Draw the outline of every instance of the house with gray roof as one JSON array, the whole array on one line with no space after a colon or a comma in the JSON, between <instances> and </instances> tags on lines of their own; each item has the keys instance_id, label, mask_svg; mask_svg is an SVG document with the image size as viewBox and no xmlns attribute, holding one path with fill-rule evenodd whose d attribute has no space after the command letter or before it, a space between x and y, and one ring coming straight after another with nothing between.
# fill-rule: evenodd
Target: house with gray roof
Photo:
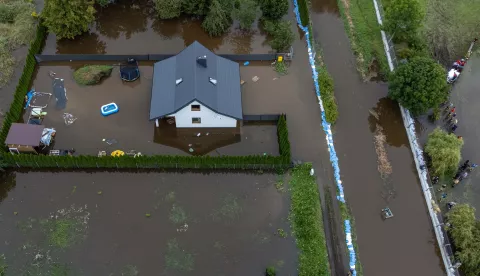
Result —
<instances>
[{"instance_id":1,"label":"house with gray roof","mask_svg":"<svg viewBox=\"0 0 480 276\"><path fill-rule=\"evenodd\" d=\"M216 55L196 41L176 55L154 64L153 82L151 94L150 120L156 120L158 127L158 120L165 119L175 123L177 128L236 127L238 121L243 118L240 82L240 73L239 64Z\"/></svg>"}]
</instances>

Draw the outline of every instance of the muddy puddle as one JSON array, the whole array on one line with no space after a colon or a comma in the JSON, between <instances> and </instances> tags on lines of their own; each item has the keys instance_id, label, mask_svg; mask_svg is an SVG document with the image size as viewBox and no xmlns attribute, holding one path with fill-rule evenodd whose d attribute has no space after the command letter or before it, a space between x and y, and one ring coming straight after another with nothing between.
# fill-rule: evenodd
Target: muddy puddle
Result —
<instances>
[{"instance_id":1,"label":"muddy puddle","mask_svg":"<svg viewBox=\"0 0 480 276\"><path fill-rule=\"evenodd\" d=\"M143 0L131 1L119 0L105 8L98 9L95 22L90 28L89 32L72 40L66 40L56 41L55 35L49 33L43 53L50 54L174 54L196 40L209 49L217 53L232 54L261 53L267 53L272 50L266 42L266 35L259 27L258 19L254 24L252 30L247 32L239 30L238 23L233 24L228 33L220 37L212 38L201 28L201 20L185 16L169 20L161 20L156 17L153 7L153 1Z\"/></svg>"},{"instance_id":2,"label":"muddy puddle","mask_svg":"<svg viewBox=\"0 0 480 276\"><path fill-rule=\"evenodd\" d=\"M435 248L436 243L424 201L398 105L386 98L389 87L384 83L363 82L357 72L354 57L341 19L330 1L315 0L312 4L314 12L312 16L314 36L323 49L324 60L334 80L336 97L339 107L339 119L334 127L334 138L347 199L355 216L360 259L365 275L407 275L412 273L416 275L443 275L444 271L440 264L442 260L437 256ZM385 221L381 219L381 209L389 206L395 216Z\"/></svg>"},{"instance_id":3,"label":"muddy puddle","mask_svg":"<svg viewBox=\"0 0 480 276\"><path fill-rule=\"evenodd\" d=\"M278 155L277 129L275 124L251 125L240 126L236 128L200 129L176 129L164 123L157 129L154 121L149 121L149 116L153 67L150 63L140 64L141 76L139 80L129 83L120 81L119 68L115 67L110 77L103 80L100 84L91 86L80 86L73 80L73 71L85 64L71 62L69 63L51 63L39 67L32 86L38 91L52 93L52 80L49 76L49 72L54 72L57 78L63 78L68 100L65 108L57 108L55 97L44 99L39 99L38 105L43 104L42 100L49 104L44 110L47 114L42 124L57 129L54 148L59 149L68 149L75 148L78 154L96 155L100 150L113 151L119 149L125 151L135 150L144 154L201 155L207 154L214 155L238 155L261 154ZM107 117L102 116L100 112L100 106L113 102L119 106L119 112ZM64 113L72 114L76 119L71 125L65 125ZM240 75L249 75L250 67L242 67ZM265 70L273 70L264 63L256 63ZM29 110L24 114L24 121L28 120ZM106 143L113 140L111 145Z\"/></svg>"},{"instance_id":4,"label":"muddy puddle","mask_svg":"<svg viewBox=\"0 0 480 276\"><path fill-rule=\"evenodd\" d=\"M147 174L109 173L60 173L18 173L11 175L0 184L1 198L0 211L2 223L0 252L5 255L8 266L7 275L101 275L261 275L267 266L273 265L281 275L295 275L297 265L296 246L290 232L288 220L289 201L288 194L277 189L283 177L266 174L183 174L153 173Z\"/></svg>"}]
</instances>

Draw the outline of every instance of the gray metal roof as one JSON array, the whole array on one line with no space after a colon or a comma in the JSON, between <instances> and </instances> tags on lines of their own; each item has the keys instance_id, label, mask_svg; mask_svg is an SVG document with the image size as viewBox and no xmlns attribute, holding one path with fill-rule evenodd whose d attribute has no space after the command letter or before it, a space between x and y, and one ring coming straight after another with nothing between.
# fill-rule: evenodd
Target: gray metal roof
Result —
<instances>
[{"instance_id":1,"label":"gray metal roof","mask_svg":"<svg viewBox=\"0 0 480 276\"><path fill-rule=\"evenodd\" d=\"M240 84L240 71L238 63L229 60L216 55L199 43L195 41L177 55L154 64L153 80L150 113L150 120L156 119L176 112L196 100L216 112L220 114L241 120L243 116L242 108ZM207 67L204 67L197 62L197 57L206 56ZM217 81L216 85L212 84L209 80L209 77ZM181 83L175 84L178 79L182 79Z\"/></svg>"}]
</instances>

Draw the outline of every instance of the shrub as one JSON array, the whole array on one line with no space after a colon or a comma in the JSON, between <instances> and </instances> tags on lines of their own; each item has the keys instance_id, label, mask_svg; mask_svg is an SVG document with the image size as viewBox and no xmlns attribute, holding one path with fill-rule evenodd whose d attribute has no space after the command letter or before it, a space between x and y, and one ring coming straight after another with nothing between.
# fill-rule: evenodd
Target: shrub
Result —
<instances>
[{"instance_id":1,"label":"shrub","mask_svg":"<svg viewBox=\"0 0 480 276\"><path fill-rule=\"evenodd\" d=\"M261 0L260 4L261 4L262 15L271 20L275 20L280 19L285 15L287 14L289 6L289 4L288 0Z\"/></svg>"},{"instance_id":2,"label":"shrub","mask_svg":"<svg viewBox=\"0 0 480 276\"><path fill-rule=\"evenodd\" d=\"M270 266L266 268L266 276L274 276L276 275L276 271L275 268L276 267Z\"/></svg>"},{"instance_id":3,"label":"shrub","mask_svg":"<svg viewBox=\"0 0 480 276\"><path fill-rule=\"evenodd\" d=\"M205 0L183 0L182 3L182 9L186 14L202 16L206 15L208 10L208 5L209 1Z\"/></svg>"},{"instance_id":4,"label":"shrub","mask_svg":"<svg viewBox=\"0 0 480 276\"><path fill-rule=\"evenodd\" d=\"M181 0L154 0L155 8L156 12L160 19L170 19L178 17L181 14L182 2Z\"/></svg>"},{"instance_id":5,"label":"shrub","mask_svg":"<svg viewBox=\"0 0 480 276\"><path fill-rule=\"evenodd\" d=\"M460 204L453 207L446 215L448 222L452 225L448 229L448 231L453 240L456 250L455 254L457 258L462 264L459 269L467 276L476 276L480 275L480 221L476 220L474 208L466 204Z\"/></svg>"},{"instance_id":6,"label":"shrub","mask_svg":"<svg viewBox=\"0 0 480 276\"><path fill-rule=\"evenodd\" d=\"M385 11L385 18L384 27L387 32L394 36L395 39L399 41L408 41L410 37L415 35L423 20L425 15L424 11L421 9L420 4L417 0L394 0L389 3L388 7Z\"/></svg>"},{"instance_id":7,"label":"shrub","mask_svg":"<svg viewBox=\"0 0 480 276\"><path fill-rule=\"evenodd\" d=\"M290 162L291 156L291 151L290 146L288 129L285 115L281 115L277 123L277 135L280 155Z\"/></svg>"},{"instance_id":8,"label":"shrub","mask_svg":"<svg viewBox=\"0 0 480 276\"><path fill-rule=\"evenodd\" d=\"M222 6L218 0L213 0L210 6L209 12L208 13L202 24L203 29L211 36L219 36L223 34L227 31L230 26L231 22L230 20L230 16L227 11L222 8Z\"/></svg>"},{"instance_id":9,"label":"shrub","mask_svg":"<svg viewBox=\"0 0 480 276\"><path fill-rule=\"evenodd\" d=\"M46 0L45 6L41 15L44 25L48 28L50 32L55 33L58 39L64 39L62 38L72 39L76 36L88 31L89 25L95 20L94 13L95 15L94 3L93 1L79 0Z\"/></svg>"},{"instance_id":10,"label":"shrub","mask_svg":"<svg viewBox=\"0 0 480 276\"><path fill-rule=\"evenodd\" d=\"M457 170L459 163L461 159L461 149L463 145L463 140L457 138L456 134L449 134L437 127L431 134L430 132L425 148L425 152L431 157L432 165L433 175L446 176L452 176Z\"/></svg>"},{"instance_id":11,"label":"shrub","mask_svg":"<svg viewBox=\"0 0 480 276\"><path fill-rule=\"evenodd\" d=\"M317 68L318 76L318 81L320 88L320 94L325 112L326 120L328 123L333 124L335 123L338 117L338 108L334 94L334 87L333 80L331 76L325 68L321 67L322 68Z\"/></svg>"},{"instance_id":12,"label":"shrub","mask_svg":"<svg viewBox=\"0 0 480 276\"><path fill-rule=\"evenodd\" d=\"M304 26L309 26L310 19L309 18L309 13L308 4L307 0L299 0L297 1L299 13L301 21L301 24Z\"/></svg>"},{"instance_id":13,"label":"shrub","mask_svg":"<svg viewBox=\"0 0 480 276\"><path fill-rule=\"evenodd\" d=\"M93 85L98 83L105 77L110 76L114 66L104 65L88 65L76 70L73 75L76 82L81 85Z\"/></svg>"},{"instance_id":14,"label":"shrub","mask_svg":"<svg viewBox=\"0 0 480 276\"><path fill-rule=\"evenodd\" d=\"M415 57L405 64L400 65L390 76L389 81L389 97L397 101L403 106L411 111L415 115L419 115L438 105L446 100L448 96L448 86L445 79L446 73L444 68L440 65L436 63L433 59L424 57Z\"/></svg>"},{"instance_id":15,"label":"shrub","mask_svg":"<svg viewBox=\"0 0 480 276\"><path fill-rule=\"evenodd\" d=\"M245 0L241 1L237 1L235 5L234 14L235 20L236 18L239 22L240 26L241 29L248 30L250 29L257 16L257 5L255 1L253 0Z\"/></svg>"},{"instance_id":16,"label":"shrub","mask_svg":"<svg viewBox=\"0 0 480 276\"><path fill-rule=\"evenodd\" d=\"M292 30L291 23L288 21L276 21L264 20L264 27L266 32L273 37L269 42L272 48L278 52L286 50L291 46L294 40L294 34Z\"/></svg>"}]
</instances>

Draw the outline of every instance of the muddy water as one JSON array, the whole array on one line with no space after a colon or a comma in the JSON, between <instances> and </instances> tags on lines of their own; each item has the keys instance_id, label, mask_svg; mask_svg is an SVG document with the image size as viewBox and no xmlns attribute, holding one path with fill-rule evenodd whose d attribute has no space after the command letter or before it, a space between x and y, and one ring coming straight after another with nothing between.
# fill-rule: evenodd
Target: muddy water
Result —
<instances>
[{"instance_id":1,"label":"muddy water","mask_svg":"<svg viewBox=\"0 0 480 276\"><path fill-rule=\"evenodd\" d=\"M96 155L99 150L113 151L119 149L126 151L134 150L147 154L162 154L183 155L187 154L236 155L261 154L279 155L276 131L276 125L248 125L231 129L189 129L173 130L167 126L156 129L154 122L149 120L151 91L153 67L149 64L140 64L141 78L133 83L122 82L119 77L118 67L114 68L111 76L103 80L100 85L86 86L80 86L73 80L73 71L84 65L79 63L51 63L39 67L32 86L38 91L52 93L52 81L48 74L52 71L56 73L56 77L63 78L67 93L68 101L65 109L56 109L54 96L51 98L45 111L48 113L43 122L44 126L56 128L57 132L55 143L55 149L66 149L75 148L78 154ZM119 106L119 113L104 118L100 112L100 106L113 102ZM77 119L73 124L66 126L62 115L66 112L74 115ZM102 139L115 139L116 143L112 145L106 144ZM248 74L249 67L242 67L241 74ZM25 113L24 120L28 119L29 112ZM267 70L273 70L267 66L261 65Z\"/></svg>"},{"instance_id":2,"label":"muddy water","mask_svg":"<svg viewBox=\"0 0 480 276\"><path fill-rule=\"evenodd\" d=\"M54 264L61 265L66 264L73 275L138 275L120 273L133 268L141 275L261 275L267 266L274 264L282 275L294 275L296 270L296 246L290 232L287 218L289 207L288 194L277 191L274 184L279 180L277 175L218 174L187 174L67 173L18 173L0 184L2 199L0 210L2 220L0 252L4 253L8 264L8 275L21 275L22 271L35 272L29 275L48 275ZM77 222L74 229L55 228L55 218L66 223ZM288 237L278 236L278 229L284 229ZM63 235L64 239L57 239L49 230Z\"/></svg>"},{"instance_id":3,"label":"muddy water","mask_svg":"<svg viewBox=\"0 0 480 276\"><path fill-rule=\"evenodd\" d=\"M315 0L312 17L315 39L322 46L326 65L334 80L340 116L334 129L334 136L343 182L346 188L347 200L350 204L356 221L360 259L363 265L365 275L444 275L440 260L435 251L435 241L411 154L399 110L397 105L385 98L387 93L387 85L382 83L366 83L361 80L355 68L355 59L350 49L350 43L345 33L343 24L337 13L332 11L330 1ZM377 161L377 150L382 151L382 147L388 158L382 162L392 168L392 172L384 174L384 179L380 177ZM380 127L385 138L380 149L374 146L374 133ZM394 217L384 222L381 218L381 209L387 206L391 207ZM327 7L322 8L324 2Z\"/></svg>"},{"instance_id":4,"label":"muddy water","mask_svg":"<svg viewBox=\"0 0 480 276\"><path fill-rule=\"evenodd\" d=\"M228 33L220 37L212 38L201 29L201 20L188 17L182 17L170 20L159 20L156 16L151 1L145 0L130 1L120 0L116 3L98 11L96 21L90 28L89 32L73 40L66 40L56 41L55 35L49 34L44 51L45 54L167 54L175 54L196 40L209 49L218 53L240 54L251 53L266 53L272 50L266 43L266 34L259 29L257 20L251 31L245 32L238 29L238 24L233 24Z\"/></svg>"}]
</instances>

